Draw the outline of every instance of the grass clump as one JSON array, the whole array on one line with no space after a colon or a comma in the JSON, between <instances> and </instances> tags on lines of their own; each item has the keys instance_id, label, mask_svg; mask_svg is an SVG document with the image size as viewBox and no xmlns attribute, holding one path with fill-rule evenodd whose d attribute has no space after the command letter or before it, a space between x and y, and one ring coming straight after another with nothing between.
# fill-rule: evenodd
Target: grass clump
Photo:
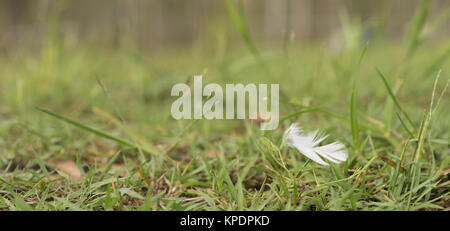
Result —
<instances>
[{"instance_id":1,"label":"grass clump","mask_svg":"<svg viewBox=\"0 0 450 231\"><path fill-rule=\"evenodd\" d=\"M174 53L147 54L123 49L92 48L88 46L66 46L63 37L56 44L50 43L38 54L25 52L14 58L0 56L0 210L441 210L449 208L449 103L446 92L449 81L448 44L427 44L423 31L428 19L429 1L423 1L416 12L403 46L382 40L358 44L333 52L317 44L299 45L291 43L278 50L259 49L251 37L242 4L237 7L227 0L226 7L231 20L250 52L240 49L229 49L221 59L209 59L218 56L214 51L206 51L196 59L192 59L193 49L183 48ZM175 83L191 81L188 76L203 73L206 68L206 82L225 84L244 79L250 83L280 83L280 126L276 130L262 133L256 120L173 120L170 115L170 89ZM294 121L308 130L319 128L345 144L350 158L340 165L322 166L308 160L293 149L284 148L283 131Z\"/></svg>"}]
</instances>

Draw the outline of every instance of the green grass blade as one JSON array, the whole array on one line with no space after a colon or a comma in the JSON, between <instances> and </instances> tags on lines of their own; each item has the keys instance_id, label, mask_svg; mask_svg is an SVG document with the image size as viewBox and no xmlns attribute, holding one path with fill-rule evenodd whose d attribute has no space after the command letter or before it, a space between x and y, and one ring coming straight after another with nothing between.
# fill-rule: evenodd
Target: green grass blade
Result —
<instances>
[{"instance_id":1,"label":"green grass blade","mask_svg":"<svg viewBox=\"0 0 450 231\"><path fill-rule=\"evenodd\" d=\"M14 195L13 201L15 204L16 210L23 211L33 211L34 209L34 208L24 201L25 200L21 198L21 196L14 193L13 195Z\"/></svg>"},{"instance_id":2,"label":"green grass blade","mask_svg":"<svg viewBox=\"0 0 450 231\"><path fill-rule=\"evenodd\" d=\"M359 148L359 130L357 118L356 99L356 93L357 79L359 75L361 64L364 57L368 48L369 43L367 42L360 56L358 64L358 69L356 75L354 76L352 89L350 107L350 122L353 141L356 150Z\"/></svg>"},{"instance_id":3,"label":"green grass blade","mask_svg":"<svg viewBox=\"0 0 450 231\"><path fill-rule=\"evenodd\" d=\"M81 129L94 134L101 137L114 141L122 145L133 148L139 148L138 146L127 141L110 135L106 133L96 129L87 126L75 121L61 115L52 112L42 108L36 107L36 109L42 112L52 116L56 118L74 126ZM142 150L144 151L151 154L155 154L155 153L148 150Z\"/></svg>"},{"instance_id":4,"label":"green grass blade","mask_svg":"<svg viewBox=\"0 0 450 231\"><path fill-rule=\"evenodd\" d=\"M121 153L121 151L118 151L110 160L108 163L105 167L99 179L99 181L103 180L103 179L109 171L116 160L117 160Z\"/></svg>"},{"instance_id":5,"label":"green grass blade","mask_svg":"<svg viewBox=\"0 0 450 231\"><path fill-rule=\"evenodd\" d=\"M356 80L354 80L352 89L350 107L350 122L352 135L353 141L355 148L358 148L359 144L359 131L357 118L356 107Z\"/></svg>"},{"instance_id":6,"label":"green grass blade","mask_svg":"<svg viewBox=\"0 0 450 231\"><path fill-rule=\"evenodd\" d=\"M241 36L244 40L251 53L259 57L260 57L260 54L251 38L247 24L245 20L245 16L243 8L241 4L238 12L233 5L230 0L225 0L226 7L228 14L229 15L231 19L233 24Z\"/></svg>"},{"instance_id":7,"label":"green grass blade","mask_svg":"<svg viewBox=\"0 0 450 231\"><path fill-rule=\"evenodd\" d=\"M361 65L362 62L368 49L370 43L369 41L367 42L366 43L362 52L361 53L358 64L358 69L360 69Z\"/></svg>"},{"instance_id":8,"label":"green grass blade","mask_svg":"<svg viewBox=\"0 0 450 231\"><path fill-rule=\"evenodd\" d=\"M246 20L245 13L242 1L239 1L239 7L237 11L230 0L224 0L228 14L231 19L233 24L241 36L251 53L266 75L272 76L270 71L266 63L262 57L261 54L255 45L250 35L249 29Z\"/></svg>"},{"instance_id":9,"label":"green grass blade","mask_svg":"<svg viewBox=\"0 0 450 231\"><path fill-rule=\"evenodd\" d=\"M391 98L396 106L402 113L414 129L415 129L415 125L414 124L408 115L403 109L394 93L391 88L389 84L384 76L381 71L377 68L376 69L376 70L381 78Z\"/></svg>"},{"instance_id":10,"label":"green grass blade","mask_svg":"<svg viewBox=\"0 0 450 231\"><path fill-rule=\"evenodd\" d=\"M416 10L415 14L411 23L407 38L408 42L407 52L407 56L410 57L413 55L420 44L420 37L426 22L429 17L429 13L431 4L431 0L421 0L420 4Z\"/></svg>"},{"instance_id":11,"label":"green grass blade","mask_svg":"<svg viewBox=\"0 0 450 231\"><path fill-rule=\"evenodd\" d=\"M396 115L397 117L400 121L402 126L405 130L410 136L410 138L414 138L414 135L411 131L407 126L401 117L397 112Z\"/></svg>"}]
</instances>

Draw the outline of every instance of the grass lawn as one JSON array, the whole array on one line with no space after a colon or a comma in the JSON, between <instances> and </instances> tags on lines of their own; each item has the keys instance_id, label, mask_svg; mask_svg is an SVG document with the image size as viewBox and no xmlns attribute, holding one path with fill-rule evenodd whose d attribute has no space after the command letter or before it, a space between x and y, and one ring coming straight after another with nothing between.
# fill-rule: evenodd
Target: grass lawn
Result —
<instances>
[{"instance_id":1,"label":"grass lawn","mask_svg":"<svg viewBox=\"0 0 450 231\"><path fill-rule=\"evenodd\" d=\"M425 9L418 8L404 40L396 41L374 39L367 43L358 40L333 48L314 43L287 43L278 48L265 47L252 39L241 14L229 3L230 33L240 34L242 40L228 42L226 33L222 33L209 49L195 46L169 49L151 54L125 46L115 49L90 46L65 37L51 36L39 52L26 49L10 54L5 52L0 55L0 210L441 210L450 208L449 182L450 166L449 144L450 119L450 99L445 91L450 79L450 40L432 40L423 28L431 22L422 16ZM276 130L262 132L259 120L173 120L169 110L176 97L169 96L172 86L178 83L190 83L193 75L203 74L203 84L254 83L280 84L280 124ZM323 143L337 141L344 143L349 156L345 163L323 166L309 160L296 150L283 145L283 132L293 123L297 123L307 131L320 130L331 135ZM354 36L364 32L359 28L347 25Z\"/></svg>"}]
</instances>

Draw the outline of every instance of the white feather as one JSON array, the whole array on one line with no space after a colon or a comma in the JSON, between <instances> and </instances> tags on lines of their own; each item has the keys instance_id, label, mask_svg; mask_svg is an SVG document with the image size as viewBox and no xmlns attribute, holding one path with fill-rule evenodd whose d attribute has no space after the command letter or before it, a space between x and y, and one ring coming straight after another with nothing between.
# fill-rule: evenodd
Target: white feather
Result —
<instances>
[{"instance_id":1,"label":"white feather","mask_svg":"<svg viewBox=\"0 0 450 231\"><path fill-rule=\"evenodd\" d=\"M317 131L306 133L299 127L294 123L285 131L284 136L287 146L294 147L301 153L310 159L320 164L325 165L330 165L321 158L323 158L332 162L338 164L346 160L348 156L347 152L344 145L339 142L335 142L321 146L317 146L329 136L327 135L323 136L319 136Z\"/></svg>"}]
</instances>

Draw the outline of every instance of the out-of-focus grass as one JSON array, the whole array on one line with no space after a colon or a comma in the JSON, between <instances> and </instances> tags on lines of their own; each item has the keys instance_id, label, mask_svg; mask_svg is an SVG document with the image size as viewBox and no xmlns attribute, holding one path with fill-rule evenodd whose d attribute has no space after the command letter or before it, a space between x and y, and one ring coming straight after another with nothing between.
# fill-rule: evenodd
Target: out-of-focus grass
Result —
<instances>
[{"instance_id":1,"label":"out-of-focus grass","mask_svg":"<svg viewBox=\"0 0 450 231\"><path fill-rule=\"evenodd\" d=\"M316 44L290 44L283 49L260 49L250 36L242 15L229 1L227 6L233 23L244 37L245 43L216 50L206 49L202 52L188 48L149 54L128 49L104 49L82 44L74 45L61 38L56 42L49 42L39 53L23 51L11 56L0 55L0 209L24 210L315 210L394 210L443 209L449 207L449 99L443 92L450 76L448 57L450 47L448 42L428 43L420 36L426 21L427 0L418 9L405 42L371 41L367 51L363 52L365 41L335 50ZM223 120L175 121L170 115L171 102L170 89L175 83L189 82L190 76L204 73L206 83L280 83L282 122L278 129L262 134L256 121L240 120ZM322 129L346 144L350 157L344 164L324 167L308 161L299 153L281 147L281 136L290 122L299 122L306 130ZM84 177L76 179L58 169L58 161L72 161ZM52 116L36 110L36 106L51 111ZM441 74L433 92L436 76L441 68ZM249 46L250 52L243 51L242 46ZM434 104L430 105L434 91Z\"/></svg>"}]
</instances>

